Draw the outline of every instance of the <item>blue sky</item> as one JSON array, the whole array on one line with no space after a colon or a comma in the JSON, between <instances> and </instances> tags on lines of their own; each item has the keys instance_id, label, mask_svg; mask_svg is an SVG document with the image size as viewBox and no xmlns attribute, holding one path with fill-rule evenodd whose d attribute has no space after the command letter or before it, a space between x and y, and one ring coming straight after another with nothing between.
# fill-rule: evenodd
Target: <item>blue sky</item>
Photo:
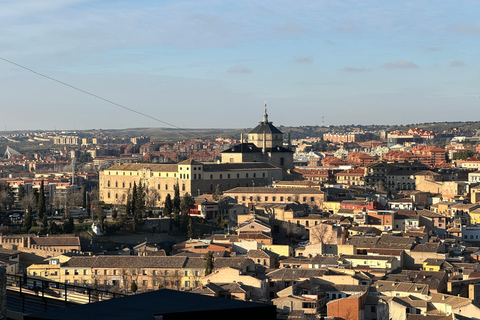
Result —
<instances>
[{"instance_id":1,"label":"blue sky","mask_svg":"<svg viewBox=\"0 0 480 320\"><path fill-rule=\"evenodd\" d=\"M320 125L324 114L326 124L402 124L423 122L478 120L480 101L480 42L479 1L240 1L136 1L38 0L0 1L0 57L179 127L210 128L237 128L252 127L262 118L263 102L267 101L270 118L277 125ZM165 124L120 108L0 60L1 111L0 129L71 129L149 127L165 127Z\"/></svg>"}]
</instances>

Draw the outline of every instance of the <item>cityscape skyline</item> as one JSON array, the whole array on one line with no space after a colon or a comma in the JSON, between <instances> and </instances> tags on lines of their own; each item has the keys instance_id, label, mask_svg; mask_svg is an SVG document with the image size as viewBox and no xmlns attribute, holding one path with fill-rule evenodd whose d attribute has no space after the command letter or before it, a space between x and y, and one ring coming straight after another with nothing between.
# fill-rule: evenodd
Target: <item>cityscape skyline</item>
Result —
<instances>
[{"instance_id":1,"label":"cityscape skyline","mask_svg":"<svg viewBox=\"0 0 480 320\"><path fill-rule=\"evenodd\" d=\"M170 127L154 119L183 128L239 128L252 126L251 118L261 120L264 100L275 124L284 126L321 125L324 114L326 125L357 124L398 124L472 120L472 112L478 108L478 40L480 28L476 20L479 4L470 0L459 3L410 2L394 3L341 1L256 3L245 1L227 4L217 1L193 2L189 1L163 2L144 1L137 3L118 1L114 3L86 1L37 3L33 1L8 2L3 5L0 22L3 31L0 84L3 89L1 130L45 129L113 129L147 127ZM35 74L6 61L10 61L41 74L92 94L88 95ZM120 109L118 105L134 110L139 114Z\"/></svg>"}]
</instances>

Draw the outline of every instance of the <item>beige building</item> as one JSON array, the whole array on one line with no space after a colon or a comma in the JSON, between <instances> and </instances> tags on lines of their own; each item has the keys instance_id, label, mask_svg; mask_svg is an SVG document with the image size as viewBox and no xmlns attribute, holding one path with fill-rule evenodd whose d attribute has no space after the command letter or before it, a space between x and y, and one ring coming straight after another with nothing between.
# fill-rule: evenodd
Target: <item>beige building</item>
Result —
<instances>
[{"instance_id":1,"label":"beige building","mask_svg":"<svg viewBox=\"0 0 480 320\"><path fill-rule=\"evenodd\" d=\"M224 192L224 196L229 196L236 199L241 204L247 205L250 203L256 204L263 203L289 203L297 201L301 203L308 204L309 207L315 207L322 208L326 197L323 191L313 188L282 188L260 187L237 187Z\"/></svg>"},{"instance_id":2,"label":"beige building","mask_svg":"<svg viewBox=\"0 0 480 320\"><path fill-rule=\"evenodd\" d=\"M444 200L450 201L458 197L467 197L467 186L466 182L460 181L442 181L442 175L434 172L428 171L422 171L417 173L412 176L415 180L415 188L420 191L427 192L433 194L440 193Z\"/></svg>"},{"instance_id":3,"label":"beige building","mask_svg":"<svg viewBox=\"0 0 480 320\"><path fill-rule=\"evenodd\" d=\"M156 290L160 287L164 288L189 290L200 285L200 280L204 276L205 260L200 257L172 256L74 256L63 263L58 257L49 259L41 263L34 264L27 268L27 275L34 277L78 285L91 286L96 282L100 288L110 289L115 287L129 291L132 282L136 283L140 291Z\"/></svg>"},{"instance_id":4,"label":"beige building","mask_svg":"<svg viewBox=\"0 0 480 320\"><path fill-rule=\"evenodd\" d=\"M129 193L132 189L135 182L138 186L141 182L146 191L146 203L160 208L167 194L173 195L175 186L179 186L181 197L187 192L195 196L206 193L213 193L217 185L223 190L239 187L267 186L274 180L281 180L282 170L270 164L258 162L254 163L202 163L192 160L187 160L176 164L117 164L99 173L100 200L108 204L125 204Z\"/></svg>"},{"instance_id":5,"label":"beige building","mask_svg":"<svg viewBox=\"0 0 480 320\"><path fill-rule=\"evenodd\" d=\"M35 236L29 234L19 234L17 235L0 235L0 244L2 248L35 254L42 257L49 257L71 252L80 253L81 249L80 238L76 236L72 235Z\"/></svg>"},{"instance_id":6,"label":"beige building","mask_svg":"<svg viewBox=\"0 0 480 320\"><path fill-rule=\"evenodd\" d=\"M293 157L294 152L290 149L290 145L283 147L284 141L283 133L269 121L266 106L262 121L253 129L247 135L247 141L246 143L242 132L241 143L233 147L222 152L222 163L261 162L265 162L273 165L282 168L284 174L294 170Z\"/></svg>"}]
</instances>

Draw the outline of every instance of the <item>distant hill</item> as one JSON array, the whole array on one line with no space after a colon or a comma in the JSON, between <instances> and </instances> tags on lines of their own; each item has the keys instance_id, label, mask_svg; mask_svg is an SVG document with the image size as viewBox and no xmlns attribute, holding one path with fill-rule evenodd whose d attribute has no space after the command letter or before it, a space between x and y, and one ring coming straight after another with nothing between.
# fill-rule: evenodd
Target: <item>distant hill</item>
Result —
<instances>
[{"instance_id":1,"label":"distant hill","mask_svg":"<svg viewBox=\"0 0 480 320\"><path fill-rule=\"evenodd\" d=\"M325 133L333 131L338 132L346 132L356 129L364 131L378 131L382 130L391 131L397 130L404 131L415 127L438 132L454 133L458 134L473 135L480 129L480 121L471 121L469 122L443 122L421 123L401 125L357 125L319 126L301 126L297 127L285 126L278 126L279 129L286 134L290 131L292 139L321 136ZM140 135L150 136L152 140L175 140L173 141L188 139L203 139L207 138L214 139L218 137L233 138L239 138L241 130L246 133L253 128L235 129L216 129L212 128L202 129L180 129L158 128L129 128L131 129L104 130L101 132L114 136L142 136Z\"/></svg>"}]
</instances>

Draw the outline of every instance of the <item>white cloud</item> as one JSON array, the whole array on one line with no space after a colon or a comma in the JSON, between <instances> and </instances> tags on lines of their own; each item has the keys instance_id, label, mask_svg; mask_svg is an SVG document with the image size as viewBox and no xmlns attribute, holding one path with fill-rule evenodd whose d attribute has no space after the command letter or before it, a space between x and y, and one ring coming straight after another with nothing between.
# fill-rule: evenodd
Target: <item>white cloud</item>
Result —
<instances>
[{"instance_id":1,"label":"white cloud","mask_svg":"<svg viewBox=\"0 0 480 320\"><path fill-rule=\"evenodd\" d=\"M302 27L299 25L295 23L289 23L287 24L277 28L277 31L282 33L293 34L301 34L306 33L306 30Z\"/></svg>"},{"instance_id":2,"label":"white cloud","mask_svg":"<svg viewBox=\"0 0 480 320\"><path fill-rule=\"evenodd\" d=\"M252 73L251 69L245 67L239 66L235 66L230 68L226 71L229 73L242 74Z\"/></svg>"},{"instance_id":3,"label":"white cloud","mask_svg":"<svg viewBox=\"0 0 480 320\"><path fill-rule=\"evenodd\" d=\"M305 63L310 64L314 62L314 57L312 56L306 56L304 57L294 57L294 61L298 63Z\"/></svg>"},{"instance_id":4,"label":"white cloud","mask_svg":"<svg viewBox=\"0 0 480 320\"><path fill-rule=\"evenodd\" d=\"M455 61L451 61L449 65L451 67L462 67L466 66L465 62L463 61L457 60L453 60Z\"/></svg>"},{"instance_id":5,"label":"white cloud","mask_svg":"<svg viewBox=\"0 0 480 320\"><path fill-rule=\"evenodd\" d=\"M454 31L461 34L472 35L480 35L480 27L476 26L478 25L471 24L467 25L465 24L461 24L463 25L458 25L454 26Z\"/></svg>"},{"instance_id":6,"label":"white cloud","mask_svg":"<svg viewBox=\"0 0 480 320\"><path fill-rule=\"evenodd\" d=\"M418 67L415 63L408 61L402 60L398 60L394 62L385 63L384 66L384 68L389 69L409 69L418 68Z\"/></svg>"},{"instance_id":7,"label":"white cloud","mask_svg":"<svg viewBox=\"0 0 480 320\"><path fill-rule=\"evenodd\" d=\"M359 67L346 67L342 69L343 71L348 72L365 72L370 70L368 69L363 67L357 68Z\"/></svg>"}]
</instances>

